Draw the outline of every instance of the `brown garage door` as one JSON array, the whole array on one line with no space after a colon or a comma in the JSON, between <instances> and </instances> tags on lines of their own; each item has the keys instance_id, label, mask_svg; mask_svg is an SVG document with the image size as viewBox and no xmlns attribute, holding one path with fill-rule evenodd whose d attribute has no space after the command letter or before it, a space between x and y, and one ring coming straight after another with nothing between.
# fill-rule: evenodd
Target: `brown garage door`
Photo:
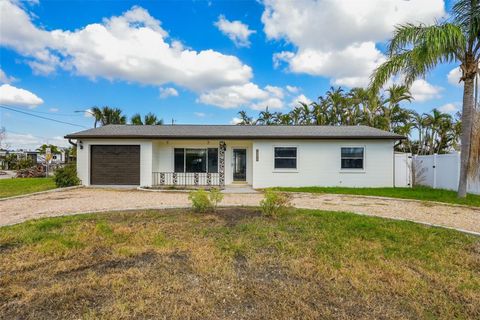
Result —
<instances>
[{"instance_id":1,"label":"brown garage door","mask_svg":"<svg viewBox=\"0 0 480 320\"><path fill-rule=\"evenodd\" d=\"M140 146L136 145L91 145L91 174L90 179L92 185L140 185Z\"/></svg>"}]
</instances>

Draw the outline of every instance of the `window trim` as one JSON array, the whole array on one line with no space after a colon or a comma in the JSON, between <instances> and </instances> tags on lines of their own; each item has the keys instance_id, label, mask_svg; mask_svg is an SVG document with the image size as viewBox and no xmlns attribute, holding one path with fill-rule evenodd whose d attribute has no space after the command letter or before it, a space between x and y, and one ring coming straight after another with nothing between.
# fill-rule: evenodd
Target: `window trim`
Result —
<instances>
[{"instance_id":1,"label":"window trim","mask_svg":"<svg viewBox=\"0 0 480 320\"><path fill-rule=\"evenodd\" d=\"M179 147L174 146L172 152L173 168L173 172L178 173L219 173L219 147L213 147L209 146L201 147L196 146L194 147L183 146ZM186 172L186 150L188 149L205 150L206 152L206 172ZM208 162L208 149L217 149L217 172L209 172L208 167L209 169ZM181 172L176 172L175 169L175 149L183 149L183 171Z\"/></svg>"},{"instance_id":2,"label":"window trim","mask_svg":"<svg viewBox=\"0 0 480 320\"><path fill-rule=\"evenodd\" d=\"M273 145L272 148L272 160L273 172L277 173L280 172L285 172L292 173L298 172L299 168L299 149L300 149L298 145ZM296 150L296 158L295 156L296 163L296 167L294 168L276 168L275 165L275 159L276 161L275 153L275 149L277 148L295 148ZM278 157L281 158L293 159L293 157Z\"/></svg>"},{"instance_id":3,"label":"window trim","mask_svg":"<svg viewBox=\"0 0 480 320\"><path fill-rule=\"evenodd\" d=\"M366 171L366 146L364 145L341 145L339 149L340 159L339 157L339 162L340 172L343 173L365 173ZM342 149L345 148L362 148L363 150L363 167L361 168L342 168Z\"/></svg>"}]
</instances>

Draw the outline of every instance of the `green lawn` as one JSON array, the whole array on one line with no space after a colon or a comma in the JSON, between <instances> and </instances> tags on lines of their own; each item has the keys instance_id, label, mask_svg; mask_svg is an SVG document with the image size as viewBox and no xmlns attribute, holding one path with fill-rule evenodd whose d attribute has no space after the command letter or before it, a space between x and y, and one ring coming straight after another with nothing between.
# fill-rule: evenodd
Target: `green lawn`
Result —
<instances>
[{"instance_id":1,"label":"green lawn","mask_svg":"<svg viewBox=\"0 0 480 320\"><path fill-rule=\"evenodd\" d=\"M293 209L275 218L265 218L254 208L224 208L213 214L198 214L185 210L147 210L83 215L42 219L0 229L0 313L4 319L128 319L132 318L201 319L337 319L475 319L480 313L480 238L455 231L412 223L344 213Z\"/></svg>"},{"instance_id":2,"label":"green lawn","mask_svg":"<svg viewBox=\"0 0 480 320\"><path fill-rule=\"evenodd\" d=\"M425 201L435 201L447 203L458 204L480 207L480 195L469 194L466 199L461 199L457 198L456 192L442 189L434 189L426 187L404 188L357 188L335 187L302 187L296 188L282 187L280 188L273 188L276 190L292 192L324 193L337 194L365 195L370 196L377 196L397 198L408 199L413 199Z\"/></svg>"},{"instance_id":3,"label":"green lawn","mask_svg":"<svg viewBox=\"0 0 480 320\"><path fill-rule=\"evenodd\" d=\"M12 179L0 179L0 198L2 198L43 191L56 188L55 184L52 178L16 178Z\"/></svg>"}]
</instances>

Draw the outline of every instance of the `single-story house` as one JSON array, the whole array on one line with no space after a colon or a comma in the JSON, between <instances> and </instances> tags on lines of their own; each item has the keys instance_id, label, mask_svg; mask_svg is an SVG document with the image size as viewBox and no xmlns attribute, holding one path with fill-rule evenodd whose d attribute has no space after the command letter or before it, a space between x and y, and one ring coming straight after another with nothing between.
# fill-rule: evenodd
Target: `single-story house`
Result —
<instances>
[{"instance_id":1,"label":"single-story house","mask_svg":"<svg viewBox=\"0 0 480 320\"><path fill-rule=\"evenodd\" d=\"M178 186L218 186L223 188L227 185L244 184L257 188L280 186L336 186L359 187L392 187L394 183L394 144L405 137L396 134L365 126L252 126L230 125L109 125L70 134L64 137L77 144L77 165L78 175L84 185L131 185L149 187Z\"/></svg>"}]
</instances>

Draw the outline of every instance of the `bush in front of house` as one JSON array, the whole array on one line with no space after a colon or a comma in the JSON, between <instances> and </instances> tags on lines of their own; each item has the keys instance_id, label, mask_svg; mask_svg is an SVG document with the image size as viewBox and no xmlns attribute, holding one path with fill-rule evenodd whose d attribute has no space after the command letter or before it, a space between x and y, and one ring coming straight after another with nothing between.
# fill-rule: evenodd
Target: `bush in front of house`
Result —
<instances>
[{"instance_id":1,"label":"bush in front of house","mask_svg":"<svg viewBox=\"0 0 480 320\"><path fill-rule=\"evenodd\" d=\"M263 215L272 217L280 214L286 210L290 205L291 200L291 196L287 193L283 193L267 189L264 193L264 199L260 203L261 210Z\"/></svg>"},{"instance_id":2,"label":"bush in front of house","mask_svg":"<svg viewBox=\"0 0 480 320\"><path fill-rule=\"evenodd\" d=\"M64 187L75 186L80 184L80 180L77 175L76 166L70 164L56 170L54 174L54 180L57 187Z\"/></svg>"},{"instance_id":3,"label":"bush in front of house","mask_svg":"<svg viewBox=\"0 0 480 320\"><path fill-rule=\"evenodd\" d=\"M190 192L189 197L190 202L191 200L191 205L194 211L204 213L209 211L213 211L215 212L218 205L223 199L223 195L218 188L212 188L209 193L203 189L194 190Z\"/></svg>"}]
</instances>

